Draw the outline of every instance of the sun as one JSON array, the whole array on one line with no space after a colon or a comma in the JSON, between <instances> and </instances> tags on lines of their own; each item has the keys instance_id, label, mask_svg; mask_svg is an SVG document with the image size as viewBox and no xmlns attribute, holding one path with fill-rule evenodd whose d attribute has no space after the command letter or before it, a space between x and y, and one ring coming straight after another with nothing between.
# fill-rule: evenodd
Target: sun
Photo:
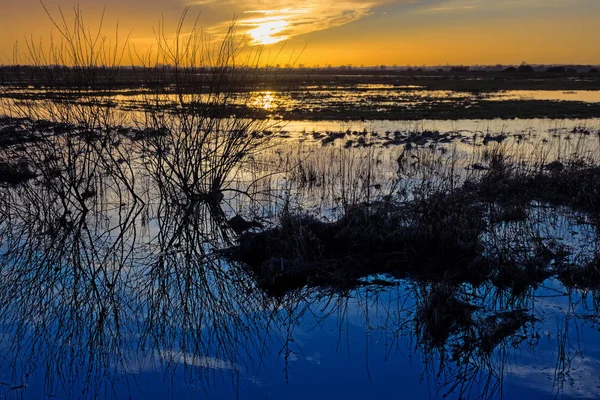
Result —
<instances>
[{"instance_id":1,"label":"sun","mask_svg":"<svg viewBox=\"0 0 600 400\"><path fill-rule=\"evenodd\" d=\"M287 39L288 37L284 35L278 35L282 32L289 26L289 22L284 20L272 20L260 23L257 27L247 32L253 40L253 44L260 45L267 45L276 43Z\"/></svg>"}]
</instances>

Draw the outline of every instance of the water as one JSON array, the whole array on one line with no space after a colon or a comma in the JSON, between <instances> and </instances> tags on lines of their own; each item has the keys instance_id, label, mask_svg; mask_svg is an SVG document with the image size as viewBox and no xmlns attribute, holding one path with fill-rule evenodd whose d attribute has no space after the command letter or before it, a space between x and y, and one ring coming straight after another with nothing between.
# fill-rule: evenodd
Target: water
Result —
<instances>
[{"instance_id":1,"label":"water","mask_svg":"<svg viewBox=\"0 0 600 400\"><path fill-rule=\"evenodd\" d=\"M510 91L502 91L497 95L488 97L488 100L502 100L506 101L511 100L531 100L554 101L573 101L589 103L596 103L600 102L600 91L594 90L554 91L540 90L514 90Z\"/></svg>"},{"instance_id":2,"label":"water","mask_svg":"<svg viewBox=\"0 0 600 400\"><path fill-rule=\"evenodd\" d=\"M507 102L520 102L523 107L512 112L525 110L528 101L545 101L544 107L537 109L536 113L551 117L564 113L564 108L551 108L563 104L573 107L572 115L586 114L600 103L600 90L505 90L476 93L465 91L441 90L428 90L420 86L377 84L359 84L346 86L306 86L287 91L263 90L233 95L229 100L231 106L244 107L262 111L267 117L291 119L306 118L321 120L326 119L360 119L367 115L371 120L378 114L396 120L402 119L402 111L413 119L436 118L436 111L441 117L455 119L452 115L466 110L475 109L473 116L483 113L488 119L495 114L508 118L512 117L503 108ZM212 99L210 94L193 95L189 94L180 95L167 92L158 95L143 89L125 89L114 92L110 91L88 92L84 90L54 94L45 93L35 88L19 89L1 87L3 100L0 104L0 113L10 113L12 109L36 103L43 103L42 99L54 96L59 100L70 99L83 104L87 102L100 103L129 110L140 110L157 102L166 107L176 107L181 100L185 103L209 103ZM488 109L495 110L489 114Z\"/></svg>"},{"instance_id":3,"label":"water","mask_svg":"<svg viewBox=\"0 0 600 400\"><path fill-rule=\"evenodd\" d=\"M252 200L236 192L225 194L220 207L177 205L163 193L146 169L142 149L125 140L114 148L133 165L125 181L110 174L90 174L94 195L81 203L74 192L57 193L61 186L44 186L39 179L18 187L2 187L0 202L0 393L7 398L242 398L358 398L392 396L414 398L599 398L600 344L599 294L597 286L573 287L554 273L538 281L516 282L495 277L478 282L399 277L389 274L363 277L361 285L343 288L312 284L274 296L265 291L250 269L223 256L223 250L235 245L237 236L225 221L236 214L260 216L267 227L275 223L277 214L290 204L327 220L343 214L344 198L364 195L367 187L371 197L357 200L374 201L390 192L410 200L410 191L424 182L440 182L452 176L460 182L475 173L473 163L485 163L490 151L503 146L511 157L529 164L567 159L575 153L597 160L600 119L560 120L553 119L433 121L282 121L275 119L266 124L272 132L268 147L231 173L231 188L246 193L255 177L270 177L253 186ZM495 224L483 241L488 247L518 249L525 260L534 250L534 238L542 238L543 244L567 246L571 263L586 264L598 253L597 227L587 214L535 202L526 221ZM395 90L400 97L423 96L417 88L363 87L351 101ZM416 137L391 146L387 140L427 130L452 136L450 142ZM276 110L283 94L258 96L261 108ZM134 200L125 184L133 175L140 199ZM71 150L57 145L53 153L61 160ZM77 175L86 178L89 164L76 164ZM324 145L323 139L339 131L346 134ZM317 179L303 181L299 166L308 175L312 170ZM506 135L501 143L485 138ZM552 271L555 259L542 266ZM337 102L335 90L327 101Z\"/></svg>"},{"instance_id":4,"label":"water","mask_svg":"<svg viewBox=\"0 0 600 400\"><path fill-rule=\"evenodd\" d=\"M271 297L262 291L249 271L220 257L218 250L228 245L227 229L219 224L219 216L202 207L186 211L162 202L125 205L108 201L86 213L74 207L67 215L59 203L40 203L27 192L14 191L3 212L1 252L2 270L0 321L2 329L0 381L6 397L101 398L149 398L180 397L239 398L276 398L396 396L466 398L555 398L596 398L599 349L598 291L591 289L569 289L554 278L527 284L523 291L499 286L490 281L474 284L466 282L448 286L444 281L398 280L390 276L364 277L373 284L342 291L318 286L289 291L281 297ZM581 222L581 214L539 207L527 222L497 225L493 237L519 237L516 232L536 231L536 236L559 241L574 250L573 258L586 258L597 250L595 226Z\"/></svg>"}]
</instances>

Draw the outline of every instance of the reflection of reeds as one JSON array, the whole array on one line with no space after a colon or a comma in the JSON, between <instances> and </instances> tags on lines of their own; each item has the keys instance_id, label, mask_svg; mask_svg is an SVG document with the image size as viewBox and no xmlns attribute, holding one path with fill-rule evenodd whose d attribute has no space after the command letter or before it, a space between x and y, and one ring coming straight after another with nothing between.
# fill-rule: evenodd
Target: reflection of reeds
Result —
<instances>
[{"instance_id":1,"label":"reflection of reeds","mask_svg":"<svg viewBox=\"0 0 600 400\"><path fill-rule=\"evenodd\" d=\"M57 383L87 381L87 398L115 386L119 372L137 370L140 357L169 376L183 370L188 380L209 387L222 380L222 374L238 383L243 370L260 366L265 352L281 349L283 362L290 362L292 352L302 353L294 339L302 317L316 315L310 324L324 325L328 320L339 321L340 347L343 343L348 312L356 308L362 309L370 337L377 335L390 342L413 341L406 351L423 361L424 374L438 392L493 397L502 393L505 366L512 358L512 348L535 338L529 330L534 322L526 310L533 303L535 281L529 281L529 290L518 291L489 279L471 281L468 276L451 276L447 256L436 274L411 277L399 287L382 286L399 283L384 275L377 281L355 275L354 286L313 286L317 279L273 299L258 286L243 267L223 261L221 248L236 240L223 212L213 205L200 202L178 205L167 200L114 208L127 198L114 200L114 183L110 179L97 181L98 194L86 213L75 200L64 204L54 201L54 188L30 182L2 193L1 261L3 280L0 290L0 315L6 324L17 327L10 334L13 345L7 355L10 360L26 360L33 365L40 356L49 361L46 367ZM450 227L462 230L459 215L476 215L464 197L443 196L432 190L423 190L424 196L403 217L414 218L415 212L431 229L423 231L434 237L441 232L451 233ZM371 231L363 232L373 240L383 222L373 207L370 214L361 214L359 209L348 209L347 216L370 222ZM526 224L521 235L537 234ZM318 247L296 247L300 251L316 251ZM298 239L294 225L284 227ZM456 219L446 215L448 210L458 211ZM30 337L26 332L30 326L38 327ZM320 269L320 278L326 277L326 270ZM539 258L540 267L548 260ZM377 317L388 314L383 322ZM502 242L502 235L492 239ZM530 255L526 248L520 255ZM425 254L430 261L435 254ZM451 192L458 196L458 187ZM361 271L368 276L371 270Z\"/></svg>"},{"instance_id":2,"label":"reflection of reeds","mask_svg":"<svg viewBox=\"0 0 600 400\"><path fill-rule=\"evenodd\" d=\"M64 385L70 397L95 398L119 385L122 373L132 373L141 368L165 368L165 377L181 367L196 381L200 378L208 387L217 373L237 376L253 356L259 357L268 320L256 320L255 315L263 308L263 297L242 273L219 260L214 247L227 243L228 228L221 211L197 204L184 209L163 203L151 211L142 203L126 205L111 202L111 196L102 197L101 203L88 211L79 209L77 204L56 202L51 188L31 186L3 194L1 201L0 252L1 275L0 297L3 301L0 313L10 345L4 358L15 365L33 367L40 358L44 359L48 379L54 382L48 390L53 391ZM105 195L111 191L105 181L98 191ZM157 229L148 225L148 212L150 217Z\"/></svg>"}]
</instances>

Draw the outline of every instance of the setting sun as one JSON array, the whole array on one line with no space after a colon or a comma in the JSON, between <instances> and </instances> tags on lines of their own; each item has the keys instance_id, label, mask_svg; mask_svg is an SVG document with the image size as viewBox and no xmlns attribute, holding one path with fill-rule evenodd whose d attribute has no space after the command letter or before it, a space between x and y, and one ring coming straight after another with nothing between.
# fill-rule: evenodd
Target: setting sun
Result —
<instances>
[{"instance_id":1,"label":"setting sun","mask_svg":"<svg viewBox=\"0 0 600 400\"><path fill-rule=\"evenodd\" d=\"M276 20L274 21L269 21L261 23L255 28L247 32L253 40L253 44L260 45L267 45L276 43L287 39L288 37L284 35L279 35L288 27L289 23L284 20Z\"/></svg>"}]
</instances>

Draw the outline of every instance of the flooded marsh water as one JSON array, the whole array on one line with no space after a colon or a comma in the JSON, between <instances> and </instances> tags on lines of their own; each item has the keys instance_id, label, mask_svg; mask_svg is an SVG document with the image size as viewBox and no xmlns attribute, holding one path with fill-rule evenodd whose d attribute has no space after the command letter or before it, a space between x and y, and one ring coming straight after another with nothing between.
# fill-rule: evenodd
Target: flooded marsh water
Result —
<instances>
[{"instance_id":1,"label":"flooded marsh water","mask_svg":"<svg viewBox=\"0 0 600 400\"><path fill-rule=\"evenodd\" d=\"M215 119L191 110L172 112L167 94L159 110L149 109L139 93L113 96L114 105L61 105L49 99L50 107L8 105L3 111L27 110L31 113L7 115L0 122L0 391L5 398L316 398L405 396L412 398L597 398L600 391L600 282L598 165L600 154L600 121L597 117L506 119L395 119L387 111L443 103L464 108L473 102L504 101L600 102L597 92L511 91L480 95L381 85L357 88L253 93L241 104L262 112L238 118L225 111ZM330 118L286 118L320 112ZM359 118L379 112L380 118Z\"/></svg>"}]
</instances>

